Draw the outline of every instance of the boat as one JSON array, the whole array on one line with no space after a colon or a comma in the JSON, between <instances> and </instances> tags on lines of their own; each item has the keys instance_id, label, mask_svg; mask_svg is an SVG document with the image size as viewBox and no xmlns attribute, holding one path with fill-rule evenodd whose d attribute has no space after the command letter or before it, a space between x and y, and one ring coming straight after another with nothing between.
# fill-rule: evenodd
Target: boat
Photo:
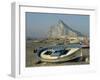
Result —
<instances>
[{"instance_id":1,"label":"boat","mask_svg":"<svg viewBox=\"0 0 100 80\"><path fill-rule=\"evenodd\" d=\"M81 57L82 53L81 47L82 48L81 46L74 47L76 46L72 47L73 46L67 46L61 45L59 46L55 46L46 48L42 48L42 49L38 51L38 55L41 61L44 62L63 62L75 59Z\"/></svg>"}]
</instances>

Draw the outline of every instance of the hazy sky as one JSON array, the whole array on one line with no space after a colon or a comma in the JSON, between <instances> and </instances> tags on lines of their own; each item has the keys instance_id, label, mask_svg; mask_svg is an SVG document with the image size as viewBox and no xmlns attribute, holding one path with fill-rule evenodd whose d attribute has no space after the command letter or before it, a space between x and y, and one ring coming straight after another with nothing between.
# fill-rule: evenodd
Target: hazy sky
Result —
<instances>
[{"instance_id":1,"label":"hazy sky","mask_svg":"<svg viewBox=\"0 0 100 80\"><path fill-rule=\"evenodd\" d=\"M87 15L82 15L68 14L60 14L46 13L35 13L31 12L33 13L29 12L26 12L26 37L29 38L29 37L32 38L37 38L44 37L48 34L46 34L49 28L53 25L58 24L56 23L60 20L59 19L61 20L66 24L73 29L74 29L82 33L83 34L89 35L89 16Z\"/></svg>"}]
</instances>

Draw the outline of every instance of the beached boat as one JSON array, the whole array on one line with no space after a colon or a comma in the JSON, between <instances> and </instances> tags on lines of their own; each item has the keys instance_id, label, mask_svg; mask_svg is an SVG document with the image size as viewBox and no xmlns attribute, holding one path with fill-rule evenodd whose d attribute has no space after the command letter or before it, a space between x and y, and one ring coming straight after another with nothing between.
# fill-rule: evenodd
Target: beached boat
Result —
<instances>
[{"instance_id":1,"label":"beached boat","mask_svg":"<svg viewBox=\"0 0 100 80\"><path fill-rule=\"evenodd\" d=\"M61 48L57 47L53 47L51 48L52 47L48 48L40 49L43 50L39 52L39 56L41 61L46 62L63 62L75 59L76 58L78 58L82 56L82 54L81 47L67 47L60 46Z\"/></svg>"}]
</instances>

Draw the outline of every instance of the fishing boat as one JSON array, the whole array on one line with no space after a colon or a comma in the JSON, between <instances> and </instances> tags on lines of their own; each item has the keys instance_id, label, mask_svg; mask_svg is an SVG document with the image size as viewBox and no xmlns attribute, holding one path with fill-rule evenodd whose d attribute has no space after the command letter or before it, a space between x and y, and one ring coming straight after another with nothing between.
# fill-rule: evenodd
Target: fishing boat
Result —
<instances>
[{"instance_id":1,"label":"fishing boat","mask_svg":"<svg viewBox=\"0 0 100 80\"><path fill-rule=\"evenodd\" d=\"M63 62L75 59L75 58L79 58L82 54L81 46L76 46L78 47L72 46L74 47L68 46L61 45L63 46L59 45L61 46L55 46L41 49L38 53L41 61L46 62Z\"/></svg>"}]
</instances>

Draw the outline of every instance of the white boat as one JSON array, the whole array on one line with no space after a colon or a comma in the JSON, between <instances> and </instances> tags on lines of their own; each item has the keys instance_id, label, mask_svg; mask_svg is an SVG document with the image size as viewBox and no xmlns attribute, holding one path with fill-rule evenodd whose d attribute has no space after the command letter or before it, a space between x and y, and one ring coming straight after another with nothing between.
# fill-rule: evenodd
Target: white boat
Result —
<instances>
[{"instance_id":1,"label":"white boat","mask_svg":"<svg viewBox=\"0 0 100 80\"><path fill-rule=\"evenodd\" d=\"M49 49L45 50L40 53L40 57L41 61L46 62L62 62L67 61L80 57L82 53L81 48L66 48L64 49L59 49L57 50L53 49Z\"/></svg>"}]
</instances>

